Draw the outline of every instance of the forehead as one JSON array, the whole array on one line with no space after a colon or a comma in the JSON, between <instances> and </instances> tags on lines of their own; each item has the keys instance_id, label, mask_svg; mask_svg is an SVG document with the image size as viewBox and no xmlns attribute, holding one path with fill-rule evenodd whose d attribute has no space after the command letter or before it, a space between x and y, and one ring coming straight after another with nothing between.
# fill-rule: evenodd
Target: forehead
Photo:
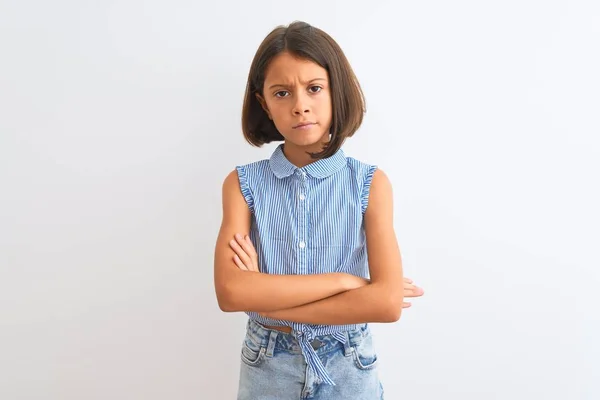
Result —
<instances>
[{"instance_id":1,"label":"forehead","mask_svg":"<svg viewBox=\"0 0 600 400\"><path fill-rule=\"evenodd\" d=\"M304 83L316 78L323 78L327 79L328 75L326 70L316 63L310 60L296 57L287 52L283 52L274 57L269 64L265 76L265 84L293 82L298 80Z\"/></svg>"}]
</instances>

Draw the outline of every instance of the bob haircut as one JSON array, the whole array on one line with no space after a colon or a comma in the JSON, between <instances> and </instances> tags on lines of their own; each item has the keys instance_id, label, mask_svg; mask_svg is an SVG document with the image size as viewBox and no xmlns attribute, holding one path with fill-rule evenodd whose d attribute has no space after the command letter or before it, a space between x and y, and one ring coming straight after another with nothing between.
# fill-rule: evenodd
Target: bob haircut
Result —
<instances>
[{"instance_id":1,"label":"bob haircut","mask_svg":"<svg viewBox=\"0 0 600 400\"><path fill-rule=\"evenodd\" d=\"M308 153L315 159L330 157L340 149L346 139L354 134L362 124L363 116L366 111L365 98L359 83L346 57L338 44L325 32L302 21L296 21L287 26L277 26L261 43L253 59L249 73L242 110L242 129L245 139L252 145L258 147L274 141L283 141L284 137L279 132L262 107L256 96L258 93L262 98L266 72L271 60L280 53L287 52L296 57L312 61L324 68L328 73L332 105L332 118L330 130L330 140L320 153Z\"/></svg>"}]
</instances>

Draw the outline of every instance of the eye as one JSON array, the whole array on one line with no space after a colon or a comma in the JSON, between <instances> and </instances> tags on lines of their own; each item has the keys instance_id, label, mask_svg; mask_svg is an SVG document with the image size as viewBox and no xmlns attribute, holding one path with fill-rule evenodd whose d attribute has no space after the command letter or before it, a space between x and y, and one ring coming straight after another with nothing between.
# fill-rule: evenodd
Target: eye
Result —
<instances>
[{"instance_id":1,"label":"eye","mask_svg":"<svg viewBox=\"0 0 600 400\"><path fill-rule=\"evenodd\" d=\"M286 94L290 93L286 91L279 91L275 93L275 97L281 98L286 97ZM282 94L284 95L281 95Z\"/></svg>"},{"instance_id":2,"label":"eye","mask_svg":"<svg viewBox=\"0 0 600 400\"><path fill-rule=\"evenodd\" d=\"M322 87L318 86L311 86L309 89L310 92L313 93L317 93L321 91L322 89ZM314 90L315 89L317 90Z\"/></svg>"}]
</instances>

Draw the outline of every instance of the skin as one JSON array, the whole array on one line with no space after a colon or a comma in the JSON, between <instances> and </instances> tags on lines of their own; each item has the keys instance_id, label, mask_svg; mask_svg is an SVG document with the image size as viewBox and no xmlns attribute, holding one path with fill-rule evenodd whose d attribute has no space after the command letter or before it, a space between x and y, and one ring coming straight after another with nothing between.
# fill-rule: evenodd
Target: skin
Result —
<instances>
[{"instance_id":1,"label":"skin","mask_svg":"<svg viewBox=\"0 0 600 400\"><path fill-rule=\"evenodd\" d=\"M284 153L290 162L298 167L302 167L314 161L306 152L319 152L328 140L332 117L332 102L328 74L326 70L314 62L297 58L286 52L275 57L268 67L262 95L255 94L265 111L285 139L284 146ZM307 121L315 123L309 129L301 129L295 128L298 124Z\"/></svg>"},{"instance_id":2,"label":"skin","mask_svg":"<svg viewBox=\"0 0 600 400\"><path fill-rule=\"evenodd\" d=\"M411 306L403 298L422 296L424 292L408 278L403 277L401 258L393 226L393 199L390 181L382 170L378 169L374 174L370 190L369 205L365 214L365 228L371 280L367 281L358 277L332 274L276 276L259 273L256 251L248 236L251 215L240 192L236 170L229 174L223 185L224 217L215 252L215 281L219 303L224 311L256 311L271 318L317 324L346 324L368 322L393 322L399 320L402 309ZM332 116L332 101L327 71L312 61L301 59L285 52L275 57L268 67L262 94L256 94L257 99L284 138L284 154L290 162L298 167L303 167L314 161L307 152L319 152L328 140ZM305 129L296 128L302 122L312 122L311 126ZM274 310L273 303L286 305Z\"/></svg>"}]
</instances>

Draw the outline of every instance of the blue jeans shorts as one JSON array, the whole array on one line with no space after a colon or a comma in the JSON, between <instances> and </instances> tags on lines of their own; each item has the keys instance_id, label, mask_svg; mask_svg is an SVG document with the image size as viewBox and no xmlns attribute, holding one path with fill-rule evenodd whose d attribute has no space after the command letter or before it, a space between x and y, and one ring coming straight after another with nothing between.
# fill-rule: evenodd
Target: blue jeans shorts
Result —
<instances>
[{"instance_id":1,"label":"blue jeans shorts","mask_svg":"<svg viewBox=\"0 0 600 400\"><path fill-rule=\"evenodd\" d=\"M373 347L371 332L367 324L355 330L347 332L347 342L343 344L330 335L316 336L318 347L316 352L336 385L321 383L319 378L307 364L301 351L300 345L294 335L267 328L250 319L247 325L246 335L242 344L240 378L238 392L238 400L297 400L305 399L324 400L383 400L383 387L378 377L377 356Z\"/></svg>"}]
</instances>

